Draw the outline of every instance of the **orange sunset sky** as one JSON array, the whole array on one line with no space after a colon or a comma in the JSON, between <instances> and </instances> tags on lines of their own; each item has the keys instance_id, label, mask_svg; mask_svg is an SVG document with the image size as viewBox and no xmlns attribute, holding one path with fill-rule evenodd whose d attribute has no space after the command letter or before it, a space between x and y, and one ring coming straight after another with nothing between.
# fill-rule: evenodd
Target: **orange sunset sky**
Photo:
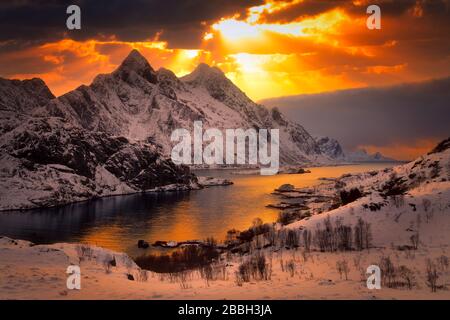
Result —
<instances>
[{"instance_id":1,"label":"orange sunset sky","mask_svg":"<svg viewBox=\"0 0 450 320\"><path fill-rule=\"evenodd\" d=\"M382 30L367 30L366 25L366 9L373 1L320 0L262 1L193 1L71 1L80 5L82 13L82 29L69 31L65 26L67 4L63 1L40 6L30 1L12 1L0 4L1 19L0 56L0 76L8 78L42 78L57 96L84 84L89 84L97 74L112 72L133 48L140 50L154 68L166 67L181 76L191 72L200 61L217 66L253 100L309 93L318 93L342 89L391 85L450 76L450 43L449 0L425 0L375 1L382 9ZM35 18L27 19L28 14Z\"/></svg>"}]
</instances>

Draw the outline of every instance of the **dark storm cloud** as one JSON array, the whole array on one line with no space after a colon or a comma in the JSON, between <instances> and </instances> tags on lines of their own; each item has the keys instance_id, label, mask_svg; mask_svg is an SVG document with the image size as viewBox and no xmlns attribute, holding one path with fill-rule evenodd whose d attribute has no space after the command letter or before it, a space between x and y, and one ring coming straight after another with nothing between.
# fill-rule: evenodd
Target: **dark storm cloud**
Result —
<instances>
[{"instance_id":1,"label":"dark storm cloud","mask_svg":"<svg viewBox=\"0 0 450 320\"><path fill-rule=\"evenodd\" d=\"M352 149L361 145L375 145L382 146L391 143L395 137L399 142L412 143L420 139L427 139L431 138L442 139L450 136L450 77L442 79L413 84L408 84L383 88L370 88L346 90L329 93L297 96L278 98L261 101L266 105L272 107L276 106L290 118L305 126L308 131L315 135L325 135L338 139L345 148Z\"/></svg>"},{"instance_id":2,"label":"dark storm cloud","mask_svg":"<svg viewBox=\"0 0 450 320\"><path fill-rule=\"evenodd\" d=\"M301 17L314 16L329 10L340 8L351 14L360 15L365 15L368 4L376 4L380 6L383 15L390 16L400 16L410 11L416 6L421 9L424 16L449 16L449 0L424 0L420 1L414 0L385 0L371 1L362 5L355 5L353 0L305 0L274 13L264 16L265 21L270 22L282 22L291 21Z\"/></svg>"},{"instance_id":3,"label":"dark storm cloud","mask_svg":"<svg viewBox=\"0 0 450 320\"><path fill-rule=\"evenodd\" d=\"M189 46L196 47L206 27L200 24L204 21L208 23L237 12L244 13L247 7L262 3L262 0L217 0L213 1L199 0L136 0L132 1L122 0L69 0L28 1L20 0L0 4L0 41L13 40L31 44L35 41L52 41L57 40L66 35L77 40L95 37L115 35L118 39L126 41L135 41L148 39L154 37L158 32L162 32L161 39L169 41L170 44L178 47ZM68 32L65 25L67 16L66 9L69 4L76 4L81 7L82 15L82 30Z\"/></svg>"}]
</instances>

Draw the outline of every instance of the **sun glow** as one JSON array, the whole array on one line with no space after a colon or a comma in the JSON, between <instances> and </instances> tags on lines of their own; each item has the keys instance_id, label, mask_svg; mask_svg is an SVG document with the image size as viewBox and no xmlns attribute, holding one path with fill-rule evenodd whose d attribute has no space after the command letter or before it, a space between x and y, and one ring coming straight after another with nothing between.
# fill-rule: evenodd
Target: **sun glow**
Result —
<instances>
[{"instance_id":1,"label":"sun glow","mask_svg":"<svg viewBox=\"0 0 450 320\"><path fill-rule=\"evenodd\" d=\"M172 70L178 77L188 74L201 62L217 66L251 98L255 100L276 96L319 92L372 85L394 84L407 80L416 81L448 75L448 59L430 61L423 58L423 52L411 50L414 42L408 41L411 36L397 33L410 31L391 18L384 16L384 33L369 33L365 27L366 15L364 7L368 1L353 1L360 13L356 13L338 0L334 6L329 0L323 9L309 10L316 5L303 0L278 1L268 0L261 5L249 7L244 11L232 12L214 21L208 20L201 21L201 30L195 42L191 40L178 47L167 35L164 29L143 41L123 41L114 36L78 41L68 38L11 52L5 51L0 57L4 77L21 79L33 77L43 78L57 96L84 84L89 84L98 73L108 73L114 70L132 49L138 49L146 58L155 70L162 67ZM401 17L408 23L411 18L417 23L417 17L410 12ZM28 63L33 68L23 68L24 61Z\"/></svg>"},{"instance_id":2,"label":"sun glow","mask_svg":"<svg viewBox=\"0 0 450 320\"><path fill-rule=\"evenodd\" d=\"M337 34L339 25L351 18L341 10L337 9L316 16L311 18L285 23L260 23L261 15L266 9L270 12L274 10L271 6L254 7L249 9L249 15L247 19L243 20L236 16L226 19L222 19L218 22L212 25L212 30L219 33L226 42L231 42L235 44L236 42L251 39L263 39L266 33L273 33L290 37L314 37L316 41L324 42L328 40L327 35Z\"/></svg>"}]
</instances>

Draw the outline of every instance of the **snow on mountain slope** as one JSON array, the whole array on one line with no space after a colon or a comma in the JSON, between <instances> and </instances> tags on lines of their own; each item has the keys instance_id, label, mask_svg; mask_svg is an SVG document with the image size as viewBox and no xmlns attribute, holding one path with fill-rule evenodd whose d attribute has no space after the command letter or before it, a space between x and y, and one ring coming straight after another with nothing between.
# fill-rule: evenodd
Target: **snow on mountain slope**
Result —
<instances>
[{"instance_id":1,"label":"snow on mountain slope","mask_svg":"<svg viewBox=\"0 0 450 320\"><path fill-rule=\"evenodd\" d=\"M0 136L0 210L21 209L56 206L103 196L132 193L150 190L170 185L171 190L197 188L195 176L191 175L188 168L184 166L176 166L172 161L162 157L159 148L151 143L139 142L130 143L126 138L110 136L101 132L92 132L72 125L60 118L37 118L29 117L23 123L12 130Z\"/></svg>"},{"instance_id":2,"label":"snow on mountain slope","mask_svg":"<svg viewBox=\"0 0 450 320\"><path fill-rule=\"evenodd\" d=\"M322 154L327 156L332 159L341 162L394 162L398 160L386 157L378 152L373 154L369 154L366 150L362 149L348 152L349 151L344 152L339 142L335 139L327 137L317 137L316 140L317 144L318 144Z\"/></svg>"},{"instance_id":3,"label":"snow on mountain slope","mask_svg":"<svg viewBox=\"0 0 450 320\"><path fill-rule=\"evenodd\" d=\"M0 78L0 92L3 92L0 96L0 111L11 111L24 113L37 107L46 105L54 96L46 85L41 79L35 78L28 80L21 81L19 80L11 80Z\"/></svg>"},{"instance_id":4,"label":"snow on mountain slope","mask_svg":"<svg viewBox=\"0 0 450 320\"><path fill-rule=\"evenodd\" d=\"M375 154L370 154L364 149L360 149L352 152L347 152L345 157L347 161L354 162L388 162L397 161L394 159L390 158L383 155L379 152L373 153Z\"/></svg>"},{"instance_id":5,"label":"snow on mountain slope","mask_svg":"<svg viewBox=\"0 0 450 320\"><path fill-rule=\"evenodd\" d=\"M38 108L47 104L51 99L55 98L44 82L40 79L35 78L30 80L11 80L0 78L0 134L10 131L21 123L22 123L27 114Z\"/></svg>"},{"instance_id":6,"label":"snow on mountain slope","mask_svg":"<svg viewBox=\"0 0 450 320\"><path fill-rule=\"evenodd\" d=\"M374 246L411 245L411 235L419 233L421 245L430 246L448 245L450 241L449 231L450 227L450 138L441 143L431 152L409 163L389 169L358 174L346 175L315 187L314 194L332 197L339 208L333 210L321 209L322 213L313 215L311 218L294 222L286 227L291 228L306 228L313 231L329 216L334 221L340 219L343 224L355 225L358 218L362 218L371 224ZM344 205L339 204L340 192L349 191L354 188L360 190L363 196L355 201Z\"/></svg>"},{"instance_id":7,"label":"snow on mountain slope","mask_svg":"<svg viewBox=\"0 0 450 320\"><path fill-rule=\"evenodd\" d=\"M161 69L156 72L138 51L133 50L117 70L110 74L97 76L90 86L82 86L52 101L45 107L36 109L34 114L64 117L71 122L89 130L124 136L131 140L140 141L150 140L161 145L164 155L170 155L172 145L170 138L173 129L185 128L192 132L194 121L202 121L204 129L213 127L218 129L255 128L280 129L280 162L285 163L318 162L329 161L328 157L321 154L320 149L316 142L303 127L286 119L277 109L270 111L264 107L253 102L218 69L201 64L189 75L179 79L169 70Z\"/></svg>"},{"instance_id":8,"label":"snow on mountain slope","mask_svg":"<svg viewBox=\"0 0 450 320\"><path fill-rule=\"evenodd\" d=\"M337 140L327 137L319 137L315 139L318 145L322 153L322 154L326 155L333 159L338 160L345 160L345 155L342 149L342 148Z\"/></svg>"}]
</instances>

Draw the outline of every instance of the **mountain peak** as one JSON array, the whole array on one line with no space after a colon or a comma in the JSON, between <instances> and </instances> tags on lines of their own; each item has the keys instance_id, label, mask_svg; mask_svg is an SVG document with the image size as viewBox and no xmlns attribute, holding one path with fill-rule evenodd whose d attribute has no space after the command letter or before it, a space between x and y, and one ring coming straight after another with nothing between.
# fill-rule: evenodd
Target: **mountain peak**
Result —
<instances>
[{"instance_id":1,"label":"mountain peak","mask_svg":"<svg viewBox=\"0 0 450 320\"><path fill-rule=\"evenodd\" d=\"M38 78L23 80L14 79L14 80L5 79L0 77L0 110L4 110L24 112L28 112L38 107L46 105L50 100L56 98L42 79Z\"/></svg>"},{"instance_id":2,"label":"mountain peak","mask_svg":"<svg viewBox=\"0 0 450 320\"><path fill-rule=\"evenodd\" d=\"M216 67L212 67L205 63L200 63L194 70L193 72L183 77L182 78L183 81L190 82L200 82L207 81L213 78L226 78L224 74L220 69Z\"/></svg>"},{"instance_id":3,"label":"mountain peak","mask_svg":"<svg viewBox=\"0 0 450 320\"><path fill-rule=\"evenodd\" d=\"M144 78L148 81L152 83L156 83L157 81L156 73L144 56L137 50L133 49L115 72L117 74L125 80L128 79L129 75L133 72Z\"/></svg>"}]
</instances>

